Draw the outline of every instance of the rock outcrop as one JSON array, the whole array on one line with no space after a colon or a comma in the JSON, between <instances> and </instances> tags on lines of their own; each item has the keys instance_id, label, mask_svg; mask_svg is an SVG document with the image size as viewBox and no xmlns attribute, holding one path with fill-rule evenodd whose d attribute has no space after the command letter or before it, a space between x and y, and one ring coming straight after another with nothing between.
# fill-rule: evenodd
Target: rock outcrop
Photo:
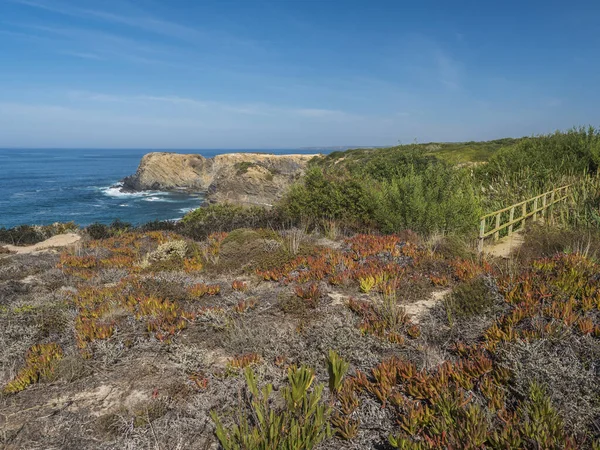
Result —
<instances>
[{"instance_id":1,"label":"rock outcrop","mask_svg":"<svg viewBox=\"0 0 600 450\"><path fill-rule=\"evenodd\" d=\"M221 202L256 205L271 205L282 196L286 189L304 173L308 163L315 155L279 155L255 153L235 153L218 155L212 158L206 158L197 154L180 154L161 152L155 152L144 155L135 174L123 179L123 188L127 190L182 190L206 193L206 201L210 203Z\"/></svg>"}]
</instances>

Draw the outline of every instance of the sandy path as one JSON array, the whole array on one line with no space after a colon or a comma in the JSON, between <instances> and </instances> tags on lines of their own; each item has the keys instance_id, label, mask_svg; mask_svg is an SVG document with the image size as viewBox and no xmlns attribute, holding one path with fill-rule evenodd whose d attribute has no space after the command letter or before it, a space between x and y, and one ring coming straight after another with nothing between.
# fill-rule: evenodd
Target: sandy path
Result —
<instances>
[{"instance_id":1,"label":"sandy path","mask_svg":"<svg viewBox=\"0 0 600 450\"><path fill-rule=\"evenodd\" d=\"M503 238L496 242L492 243L484 248L484 252L492 256L503 258L509 258L512 252L520 247L524 242L524 237L521 232L517 231L510 235Z\"/></svg>"},{"instance_id":2,"label":"sandy path","mask_svg":"<svg viewBox=\"0 0 600 450\"><path fill-rule=\"evenodd\" d=\"M28 246L22 246L6 245L3 247L18 254L27 254L45 250L56 247L64 247L78 242L81 238L78 234L72 233L68 233L64 234L56 235L44 241L34 245Z\"/></svg>"}]
</instances>

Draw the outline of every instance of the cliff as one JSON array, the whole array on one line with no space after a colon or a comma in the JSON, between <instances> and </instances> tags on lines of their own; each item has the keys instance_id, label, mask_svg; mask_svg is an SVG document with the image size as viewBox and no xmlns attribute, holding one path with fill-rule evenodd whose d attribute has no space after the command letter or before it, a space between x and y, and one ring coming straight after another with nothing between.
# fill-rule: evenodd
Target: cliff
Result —
<instances>
[{"instance_id":1,"label":"cliff","mask_svg":"<svg viewBox=\"0 0 600 450\"><path fill-rule=\"evenodd\" d=\"M249 153L235 153L219 155L212 158L206 158L197 154L180 154L161 152L148 153L143 157L135 174L123 179L123 188L130 190L184 190L200 192L206 192L206 199L208 203L227 202L246 204L271 205L282 196L286 189L304 173L308 163L315 155L280 155Z\"/></svg>"}]
</instances>

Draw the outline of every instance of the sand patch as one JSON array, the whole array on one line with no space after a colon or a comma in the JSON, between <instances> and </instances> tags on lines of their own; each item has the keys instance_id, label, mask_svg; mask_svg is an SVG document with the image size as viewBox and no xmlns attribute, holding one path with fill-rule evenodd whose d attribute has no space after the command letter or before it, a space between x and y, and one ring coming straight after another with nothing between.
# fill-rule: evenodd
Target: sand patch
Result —
<instances>
[{"instance_id":1,"label":"sand patch","mask_svg":"<svg viewBox=\"0 0 600 450\"><path fill-rule=\"evenodd\" d=\"M81 240L81 236L74 233L67 233L65 234L56 235L44 241L34 245L28 246L23 246L5 245L4 248L8 249L8 250L17 254L27 254L39 252L53 248L69 246L74 244Z\"/></svg>"},{"instance_id":2,"label":"sand patch","mask_svg":"<svg viewBox=\"0 0 600 450\"><path fill-rule=\"evenodd\" d=\"M484 252L489 255L500 258L509 258L512 253L521 246L524 242L524 238L523 234L519 232L515 232L509 236L507 236L492 244L484 248Z\"/></svg>"},{"instance_id":3,"label":"sand patch","mask_svg":"<svg viewBox=\"0 0 600 450\"><path fill-rule=\"evenodd\" d=\"M431 297L427 299L421 300L415 302L404 306L405 311L410 317L412 322L418 323L421 317L428 311L432 308L448 294L451 292L451 289L443 289L445 290L436 291L432 293Z\"/></svg>"}]
</instances>

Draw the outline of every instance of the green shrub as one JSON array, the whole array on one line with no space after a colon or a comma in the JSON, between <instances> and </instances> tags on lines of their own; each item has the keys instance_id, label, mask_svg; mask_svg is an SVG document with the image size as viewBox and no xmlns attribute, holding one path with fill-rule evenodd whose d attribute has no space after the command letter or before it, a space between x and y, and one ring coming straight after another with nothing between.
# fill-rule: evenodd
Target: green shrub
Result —
<instances>
[{"instance_id":1,"label":"green shrub","mask_svg":"<svg viewBox=\"0 0 600 450\"><path fill-rule=\"evenodd\" d=\"M248 392L244 403L240 407L235 423L228 428L225 427L215 411L210 412L215 425L217 438L225 450L260 450L267 449L310 450L331 435L329 419L332 410L321 402L323 385L317 385L310 391L314 378L314 371L306 367L297 368L293 367L288 370L288 385L282 389L284 404L282 408L276 408L270 398L274 387L270 384L259 390L253 371L248 367L245 371Z\"/></svg>"},{"instance_id":2,"label":"green shrub","mask_svg":"<svg viewBox=\"0 0 600 450\"><path fill-rule=\"evenodd\" d=\"M452 232L462 234L473 234L481 211L471 183L464 171L451 168L441 164L434 164L422 171L418 171L413 167L405 175L392 178L373 187L372 196L375 205L374 220L382 232L394 233L408 228L424 235L436 232Z\"/></svg>"},{"instance_id":3,"label":"green shrub","mask_svg":"<svg viewBox=\"0 0 600 450\"><path fill-rule=\"evenodd\" d=\"M96 222L91 224L87 226L84 230L92 239L96 240L105 239L122 234L129 231L133 231L135 228L132 224L116 219L109 225L104 224Z\"/></svg>"},{"instance_id":4,"label":"green shrub","mask_svg":"<svg viewBox=\"0 0 600 450\"><path fill-rule=\"evenodd\" d=\"M324 172L319 168L311 168L301 183L292 187L282 202L282 207L291 217L309 219L314 222L324 218L344 221L346 227L358 229L363 228L374 228L385 233L395 233L408 229L426 234L438 231L450 231L462 234L475 233L480 212L479 203L474 191L472 182L464 170L455 169L430 157L419 157L406 154L400 161L388 166L385 158L369 160L362 169L350 169L346 175L338 175L339 168L332 169L333 174Z\"/></svg>"},{"instance_id":5,"label":"green shrub","mask_svg":"<svg viewBox=\"0 0 600 450\"><path fill-rule=\"evenodd\" d=\"M319 168L310 168L300 183L292 186L282 202L282 209L291 217L297 219L307 219L313 222L323 218L344 220L348 222L366 223L371 220L373 213L373 206L366 186L367 180L360 180L349 177L336 177L328 176Z\"/></svg>"},{"instance_id":6,"label":"green shrub","mask_svg":"<svg viewBox=\"0 0 600 450\"><path fill-rule=\"evenodd\" d=\"M132 224L127 222L124 222L119 219L115 219L109 226L109 229L112 235L116 235L132 230L133 228Z\"/></svg>"},{"instance_id":7,"label":"green shrub","mask_svg":"<svg viewBox=\"0 0 600 450\"><path fill-rule=\"evenodd\" d=\"M490 311L495 303L495 299L487 284L485 279L480 277L456 286L447 302L446 306L452 316L459 318L467 318L483 314Z\"/></svg>"},{"instance_id":8,"label":"green shrub","mask_svg":"<svg viewBox=\"0 0 600 450\"><path fill-rule=\"evenodd\" d=\"M519 174L525 167L530 169L529 175L535 183L542 187L559 176L570 174L580 174L586 172L595 172L598 168L600 161L600 132L592 127L587 128L579 127L563 132L557 132L523 140L514 146L503 149L490 158L489 164L480 170L491 176L498 178Z\"/></svg>"},{"instance_id":9,"label":"green shrub","mask_svg":"<svg viewBox=\"0 0 600 450\"><path fill-rule=\"evenodd\" d=\"M98 223L93 223L86 227L84 231L89 235L91 239L97 240L109 238L111 235L108 226L104 224Z\"/></svg>"},{"instance_id":10,"label":"green shrub","mask_svg":"<svg viewBox=\"0 0 600 450\"><path fill-rule=\"evenodd\" d=\"M144 224L139 227L139 230L143 232L160 231L176 231L181 228L178 221L173 220L169 220L161 221L156 220Z\"/></svg>"}]
</instances>

